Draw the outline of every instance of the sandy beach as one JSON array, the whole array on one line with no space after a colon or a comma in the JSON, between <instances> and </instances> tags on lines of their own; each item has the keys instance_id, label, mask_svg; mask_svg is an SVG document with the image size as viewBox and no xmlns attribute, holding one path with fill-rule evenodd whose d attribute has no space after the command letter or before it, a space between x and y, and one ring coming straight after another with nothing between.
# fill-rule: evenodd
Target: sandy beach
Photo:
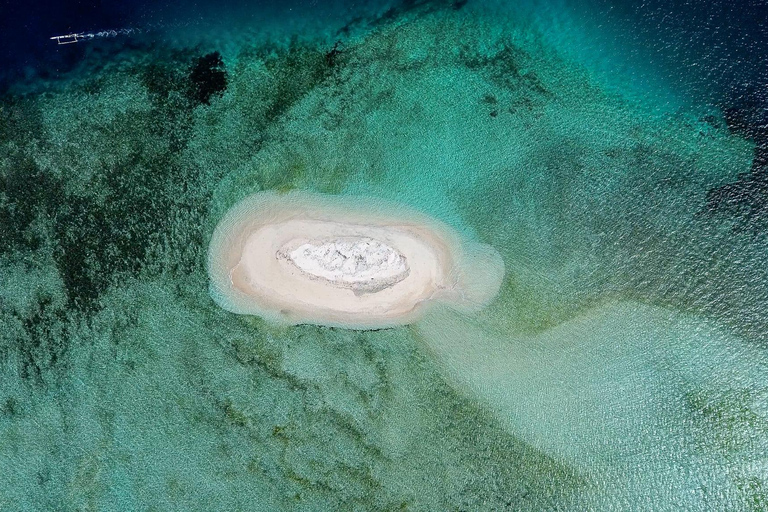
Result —
<instances>
[{"instance_id":1,"label":"sandy beach","mask_svg":"<svg viewBox=\"0 0 768 512\"><path fill-rule=\"evenodd\" d=\"M446 226L418 212L396 205L369 207L373 199L332 197L300 192L287 194L261 193L249 196L233 207L220 222L211 241L209 253L209 269L212 297L223 308L236 313L257 315L278 323L289 324L309 323L359 329L381 328L410 323L418 319L433 301L441 301L465 310L481 307L495 296L503 276L503 262L491 247L464 242ZM326 252L332 251L338 241L357 241L391 253L403 270L393 278L392 270L384 266L375 272L365 267L361 270L374 284L366 288L323 277L320 270L309 271L288 257L300 247L326 246ZM381 285L375 285L380 273L384 280Z\"/></svg>"}]
</instances>

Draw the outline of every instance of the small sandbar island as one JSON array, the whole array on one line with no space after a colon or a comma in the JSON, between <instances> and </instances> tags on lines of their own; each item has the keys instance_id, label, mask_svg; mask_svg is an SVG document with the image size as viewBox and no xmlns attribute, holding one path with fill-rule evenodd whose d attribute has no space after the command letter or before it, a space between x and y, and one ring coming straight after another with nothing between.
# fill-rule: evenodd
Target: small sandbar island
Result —
<instances>
[{"instance_id":1,"label":"small sandbar island","mask_svg":"<svg viewBox=\"0 0 768 512\"><path fill-rule=\"evenodd\" d=\"M227 212L214 231L208 255L211 297L223 308L236 313L256 315L280 324L313 324L358 329L384 328L415 322L433 303L442 302L469 313L488 304L498 292L505 271L502 259L491 246L462 239L446 225L410 208L377 199L324 195L298 191L284 194L262 192L246 197Z\"/></svg>"}]
</instances>

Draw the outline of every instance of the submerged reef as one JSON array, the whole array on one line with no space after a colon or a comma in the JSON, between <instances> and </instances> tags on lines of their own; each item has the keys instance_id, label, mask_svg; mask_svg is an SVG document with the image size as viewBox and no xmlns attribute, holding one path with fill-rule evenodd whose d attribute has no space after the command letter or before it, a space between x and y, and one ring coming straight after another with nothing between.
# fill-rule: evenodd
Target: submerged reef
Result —
<instances>
[{"instance_id":1,"label":"submerged reef","mask_svg":"<svg viewBox=\"0 0 768 512\"><path fill-rule=\"evenodd\" d=\"M593 74L554 51L540 32L513 16L498 16L483 2L406 1L375 15L350 21L342 30L296 37L255 33L219 44L143 45L111 53L106 63L94 52L62 79L0 98L0 469L0 509L55 510L145 509L236 510L573 510L645 507L674 511L708 502L712 507L760 510L766 501L763 346L768 330L767 241L702 212L712 189L738 181L754 164L754 142L704 119L719 113L658 111L604 88ZM443 222L468 240L495 247L507 266L498 298L474 315L439 310L411 326L357 331L309 325L280 326L220 309L208 294L207 251L217 225L232 205L258 192L285 198L295 191L346 197L372 196L411 207ZM677 487L648 464L671 460ZM658 433L666 443L662 451L648 433ZM641 438L643 450L626 443Z\"/></svg>"},{"instance_id":2,"label":"submerged reef","mask_svg":"<svg viewBox=\"0 0 768 512\"><path fill-rule=\"evenodd\" d=\"M123 60L120 69L106 67L69 77L43 94L4 97L0 109L0 217L3 227L0 355L3 387L0 398L0 466L15 468L0 490L0 506L58 510L184 506L193 509L242 509L341 508L426 510L474 507L479 500L497 509L513 506L538 511L568 500L574 488L587 483L566 466L503 431L492 417L449 388L406 329L359 333L302 326L279 330L253 320L240 320L214 306L206 293L205 248L218 218L221 183L240 183L238 172L247 168L258 172L245 179L251 188L284 190L313 184L324 191L338 191L355 166L318 166L300 145L271 167L256 165L252 159L282 139L281 130L298 104L324 86L346 82L347 46L329 64L325 57L328 46L294 41L286 46L245 49L225 75L222 57L159 49L148 60L139 53ZM327 125L343 123L351 103L341 92L317 97L330 101L321 117ZM367 57L356 57L359 70Z\"/></svg>"}]
</instances>

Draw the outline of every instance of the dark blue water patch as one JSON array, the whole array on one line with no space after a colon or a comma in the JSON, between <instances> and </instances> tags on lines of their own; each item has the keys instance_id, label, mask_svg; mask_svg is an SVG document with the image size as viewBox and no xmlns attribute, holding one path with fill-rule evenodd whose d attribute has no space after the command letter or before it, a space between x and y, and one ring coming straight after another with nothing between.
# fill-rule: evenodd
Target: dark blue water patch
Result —
<instances>
[{"instance_id":1,"label":"dark blue water patch","mask_svg":"<svg viewBox=\"0 0 768 512\"><path fill-rule=\"evenodd\" d=\"M760 144L766 140L768 128L768 0L750 0L735 2L727 0L647 0L643 2L603 0L586 0L595 3L598 11L608 22L617 21L624 25L627 38L632 44L643 48L646 58L654 60L659 70L670 82L685 92L696 102L712 105L721 109L731 130Z\"/></svg>"},{"instance_id":2,"label":"dark blue water patch","mask_svg":"<svg viewBox=\"0 0 768 512\"><path fill-rule=\"evenodd\" d=\"M0 86L7 86L10 82L23 78L29 79L54 77L72 68L85 55L86 47L80 44L58 45L49 37L73 33L96 32L111 29L119 29L148 23L162 5L148 0L119 2L89 1L66 1L15 2L11 0L4 0L0 22L0 29L3 34L3 43L0 47Z\"/></svg>"},{"instance_id":3,"label":"dark blue water patch","mask_svg":"<svg viewBox=\"0 0 768 512\"><path fill-rule=\"evenodd\" d=\"M741 232L750 232L755 235L763 234L768 232L768 123L756 129L754 125L745 125L746 133L750 134L755 142L754 155L750 172L741 174L736 181L709 190L707 195L706 212L712 215L723 216L731 220L734 231Z\"/></svg>"},{"instance_id":4,"label":"dark blue water patch","mask_svg":"<svg viewBox=\"0 0 768 512\"><path fill-rule=\"evenodd\" d=\"M673 81L691 88L694 92L711 100L730 93L731 89L748 84L766 83L768 76L768 3L764 0L731 1L727 0L646 0L642 2L607 0L585 0L607 24L622 23L628 49L631 45L642 47L647 58L654 60L659 69Z\"/></svg>"}]
</instances>

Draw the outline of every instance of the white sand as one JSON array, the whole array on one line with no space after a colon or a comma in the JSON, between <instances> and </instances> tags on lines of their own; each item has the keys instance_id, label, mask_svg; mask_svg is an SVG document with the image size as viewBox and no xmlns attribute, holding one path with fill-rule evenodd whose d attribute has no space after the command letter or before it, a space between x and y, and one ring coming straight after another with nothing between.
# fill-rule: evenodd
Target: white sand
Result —
<instances>
[{"instance_id":1,"label":"white sand","mask_svg":"<svg viewBox=\"0 0 768 512\"><path fill-rule=\"evenodd\" d=\"M431 301L438 300L464 310L476 309L488 303L498 292L504 270L500 256L489 246L464 242L446 226L415 211L375 199L339 197L297 192L282 195L266 192L247 197L228 212L216 228L209 249L209 269L212 297L223 308L237 313L258 315L275 322L291 324L309 323L350 328L379 328L411 323L421 316Z\"/></svg>"},{"instance_id":2,"label":"white sand","mask_svg":"<svg viewBox=\"0 0 768 512\"><path fill-rule=\"evenodd\" d=\"M406 258L392 247L377 240L367 237L334 237L334 238L303 243L297 240L283 247L277 254L278 258L283 259L293 264L310 278L321 279L334 286L351 289L359 294L379 291L391 286L407 277L410 271Z\"/></svg>"}]
</instances>

